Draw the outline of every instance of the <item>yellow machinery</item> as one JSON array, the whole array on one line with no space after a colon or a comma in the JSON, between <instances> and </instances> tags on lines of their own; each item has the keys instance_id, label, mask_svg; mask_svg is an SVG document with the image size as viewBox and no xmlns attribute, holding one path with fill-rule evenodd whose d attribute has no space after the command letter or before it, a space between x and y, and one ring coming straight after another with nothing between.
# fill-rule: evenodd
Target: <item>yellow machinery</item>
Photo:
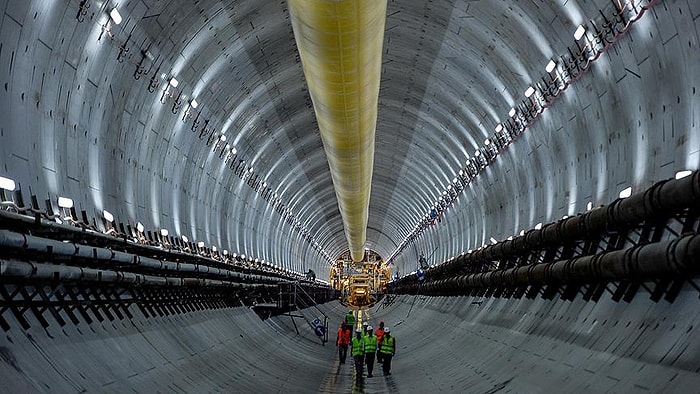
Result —
<instances>
[{"instance_id":1,"label":"yellow machinery","mask_svg":"<svg viewBox=\"0 0 700 394\"><path fill-rule=\"evenodd\" d=\"M390 279L390 270L378 254L373 251L368 251L362 261L358 263L353 262L349 256L349 252L336 259L335 263L330 269L330 280L332 288L340 293L341 302L349 306L360 307L365 307L370 306L377 302L378 298L385 292L386 286Z\"/></svg>"}]
</instances>

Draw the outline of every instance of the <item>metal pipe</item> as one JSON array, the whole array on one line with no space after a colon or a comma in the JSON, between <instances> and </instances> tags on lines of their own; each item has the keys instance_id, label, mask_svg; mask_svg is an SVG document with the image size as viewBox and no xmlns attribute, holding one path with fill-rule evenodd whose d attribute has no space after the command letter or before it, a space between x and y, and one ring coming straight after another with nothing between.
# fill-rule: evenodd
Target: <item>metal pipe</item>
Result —
<instances>
[{"instance_id":1,"label":"metal pipe","mask_svg":"<svg viewBox=\"0 0 700 394\"><path fill-rule=\"evenodd\" d=\"M374 146L384 30L386 16L387 0L289 0L288 4L295 38L324 146L352 259L356 262L363 260L374 155Z\"/></svg>"}]
</instances>

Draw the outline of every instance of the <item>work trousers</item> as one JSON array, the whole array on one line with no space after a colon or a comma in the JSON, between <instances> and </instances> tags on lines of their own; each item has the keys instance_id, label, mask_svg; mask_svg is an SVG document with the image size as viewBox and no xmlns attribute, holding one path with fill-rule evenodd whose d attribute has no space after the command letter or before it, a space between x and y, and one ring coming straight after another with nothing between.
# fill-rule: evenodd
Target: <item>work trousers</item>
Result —
<instances>
[{"instance_id":1,"label":"work trousers","mask_svg":"<svg viewBox=\"0 0 700 394\"><path fill-rule=\"evenodd\" d=\"M354 356L354 359L356 372L358 376L362 376L363 370L364 359L364 355L356 355L358 356Z\"/></svg>"},{"instance_id":2,"label":"work trousers","mask_svg":"<svg viewBox=\"0 0 700 394\"><path fill-rule=\"evenodd\" d=\"M376 359L378 364L384 363L383 362L382 356L383 354L378 350L376 354Z\"/></svg>"},{"instance_id":3,"label":"work trousers","mask_svg":"<svg viewBox=\"0 0 700 394\"><path fill-rule=\"evenodd\" d=\"M390 374L391 370L391 362L393 355L391 354L382 354L383 364L383 374L386 375Z\"/></svg>"},{"instance_id":4,"label":"work trousers","mask_svg":"<svg viewBox=\"0 0 700 394\"><path fill-rule=\"evenodd\" d=\"M348 345L346 344L341 344L338 346L340 362L341 364L345 364L346 359L347 355Z\"/></svg>"},{"instance_id":5,"label":"work trousers","mask_svg":"<svg viewBox=\"0 0 700 394\"><path fill-rule=\"evenodd\" d=\"M375 356L375 352L365 353L365 362L367 366L367 368L368 376L372 376L374 363Z\"/></svg>"}]
</instances>

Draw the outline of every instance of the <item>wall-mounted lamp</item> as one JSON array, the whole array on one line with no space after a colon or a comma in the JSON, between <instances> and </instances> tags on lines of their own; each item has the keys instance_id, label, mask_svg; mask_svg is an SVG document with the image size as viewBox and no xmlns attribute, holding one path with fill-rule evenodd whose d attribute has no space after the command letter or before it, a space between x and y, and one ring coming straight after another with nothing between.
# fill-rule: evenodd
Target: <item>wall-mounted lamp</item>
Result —
<instances>
[{"instance_id":1,"label":"wall-mounted lamp","mask_svg":"<svg viewBox=\"0 0 700 394\"><path fill-rule=\"evenodd\" d=\"M107 222L112 223L113 223L114 219L113 215L108 211L107 210L103 210L103 217Z\"/></svg>"},{"instance_id":2,"label":"wall-mounted lamp","mask_svg":"<svg viewBox=\"0 0 700 394\"><path fill-rule=\"evenodd\" d=\"M111 20L117 25L119 25L122 21L122 17L116 7L113 7L109 13Z\"/></svg>"},{"instance_id":3,"label":"wall-mounted lamp","mask_svg":"<svg viewBox=\"0 0 700 394\"><path fill-rule=\"evenodd\" d=\"M498 133L499 133L503 130L503 126L500 122L495 128L495 132Z\"/></svg>"},{"instance_id":4,"label":"wall-mounted lamp","mask_svg":"<svg viewBox=\"0 0 700 394\"><path fill-rule=\"evenodd\" d=\"M140 222L138 222L137 225L137 231L140 233L144 233L145 227L144 229L144 225Z\"/></svg>"},{"instance_id":5,"label":"wall-mounted lamp","mask_svg":"<svg viewBox=\"0 0 700 394\"><path fill-rule=\"evenodd\" d=\"M530 86L526 89L525 94L525 96L528 98L532 96L534 94L535 90L532 86Z\"/></svg>"},{"instance_id":6,"label":"wall-mounted lamp","mask_svg":"<svg viewBox=\"0 0 700 394\"><path fill-rule=\"evenodd\" d=\"M579 25L575 31L574 33L574 37L577 41L581 39L584 35L586 30L584 26L583 25Z\"/></svg>"},{"instance_id":7,"label":"wall-mounted lamp","mask_svg":"<svg viewBox=\"0 0 700 394\"><path fill-rule=\"evenodd\" d=\"M203 248L205 244L204 243L203 241L199 241L197 245L199 248Z\"/></svg>"},{"instance_id":8,"label":"wall-mounted lamp","mask_svg":"<svg viewBox=\"0 0 700 394\"><path fill-rule=\"evenodd\" d=\"M172 77L171 77L169 81L169 85L173 87L173 88L177 88L178 84L179 86L179 82L176 78Z\"/></svg>"},{"instance_id":9,"label":"wall-mounted lamp","mask_svg":"<svg viewBox=\"0 0 700 394\"><path fill-rule=\"evenodd\" d=\"M630 197L632 192L632 188L630 187L623 189L619 194L619 198L625 198Z\"/></svg>"},{"instance_id":10,"label":"wall-mounted lamp","mask_svg":"<svg viewBox=\"0 0 700 394\"><path fill-rule=\"evenodd\" d=\"M16 184L14 180L8 178L2 177L0 177L0 188L11 192L15 190L16 188Z\"/></svg>"},{"instance_id":11,"label":"wall-mounted lamp","mask_svg":"<svg viewBox=\"0 0 700 394\"><path fill-rule=\"evenodd\" d=\"M692 174L692 171L688 170L682 170L684 171L680 171L676 172L675 177L675 179L681 179L686 177Z\"/></svg>"},{"instance_id":12,"label":"wall-mounted lamp","mask_svg":"<svg viewBox=\"0 0 700 394\"><path fill-rule=\"evenodd\" d=\"M515 107L512 107L508 113L509 116L512 117L516 115L516 111Z\"/></svg>"},{"instance_id":13,"label":"wall-mounted lamp","mask_svg":"<svg viewBox=\"0 0 700 394\"><path fill-rule=\"evenodd\" d=\"M161 229L160 232L161 236L166 237L168 236L169 232L167 229Z\"/></svg>"},{"instance_id":14,"label":"wall-mounted lamp","mask_svg":"<svg viewBox=\"0 0 700 394\"><path fill-rule=\"evenodd\" d=\"M542 228L543 224L544 223L540 222L536 224L534 228L536 229L534 230L540 230Z\"/></svg>"},{"instance_id":15,"label":"wall-mounted lamp","mask_svg":"<svg viewBox=\"0 0 700 394\"><path fill-rule=\"evenodd\" d=\"M547 73L551 73L556 67L556 63L552 60L550 59L545 68L545 69Z\"/></svg>"},{"instance_id":16,"label":"wall-mounted lamp","mask_svg":"<svg viewBox=\"0 0 700 394\"><path fill-rule=\"evenodd\" d=\"M182 235L181 238L184 243L189 243L189 241L188 237L187 237L184 235Z\"/></svg>"},{"instance_id":17,"label":"wall-mounted lamp","mask_svg":"<svg viewBox=\"0 0 700 394\"><path fill-rule=\"evenodd\" d=\"M590 211L592 209L593 205L591 201L589 201L586 206L587 211Z\"/></svg>"},{"instance_id":18,"label":"wall-mounted lamp","mask_svg":"<svg viewBox=\"0 0 700 394\"><path fill-rule=\"evenodd\" d=\"M73 200L69 198L61 197L59 197L58 200L58 206L62 208L68 209L73 208L74 204Z\"/></svg>"}]
</instances>

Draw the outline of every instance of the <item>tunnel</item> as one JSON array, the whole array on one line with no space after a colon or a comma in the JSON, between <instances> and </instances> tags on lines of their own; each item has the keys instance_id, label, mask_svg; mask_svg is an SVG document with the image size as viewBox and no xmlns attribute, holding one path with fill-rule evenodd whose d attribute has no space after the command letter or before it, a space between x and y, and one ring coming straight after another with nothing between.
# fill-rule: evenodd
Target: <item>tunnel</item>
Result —
<instances>
[{"instance_id":1,"label":"tunnel","mask_svg":"<svg viewBox=\"0 0 700 394\"><path fill-rule=\"evenodd\" d=\"M356 101L371 108L362 143L329 136L328 96L350 97L334 83L351 75L311 65L306 17L318 10L358 9L382 3L365 0L127 0L0 0L0 393L134 392L335 393L541 393L697 392L700 381L700 265L700 91L700 2L691 0L485 1L471 0L389 1L368 11L382 33L354 41L358 54L371 44L376 51L365 59L377 85ZM372 378L339 359L336 334L347 312L377 328L382 321L396 341L389 375L375 362ZM370 249L391 274L369 306L353 307L332 287L331 268L339 255L361 256ZM352 150L349 164L361 167L363 182L347 182L349 175L338 168L339 146ZM324 25L365 33L364 20L347 18ZM363 198L341 188L349 183L367 193ZM314 69L329 82L321 90Z\"/></svg>"}]
</instances>

